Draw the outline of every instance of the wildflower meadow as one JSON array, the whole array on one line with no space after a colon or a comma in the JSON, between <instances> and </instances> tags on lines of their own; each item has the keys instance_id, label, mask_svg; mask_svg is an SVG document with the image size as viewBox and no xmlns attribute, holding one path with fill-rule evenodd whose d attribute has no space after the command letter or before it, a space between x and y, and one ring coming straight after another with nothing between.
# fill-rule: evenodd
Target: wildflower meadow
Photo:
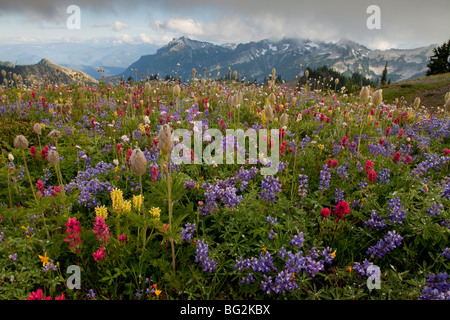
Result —
<instances>
[{"instance_id":1,"label":"wildflower meadow","mask_svg":"<svg viewBox=\"0 0 450 320\"><path fill-rule=\"evenodd\" d=\"M268 85L258 85L232 80L213 80L194 72L191 81L180 83L173 79L124 83L121 79L105 79L95 86L14 78L10 75L0 89L0 299L17 300L392 300L441 300L450 298L450 171L450 120L448 111L435 111L399 97L393 101L384 100L382 89L365 87L352 92L345 89L334 91L336 79L324 79L322 85L291 88L270 80ZM256 132L256 140L229 136L231 132ZM273 174L261 174L268 167L275 168Z\"/></svg>"}]
</instances>

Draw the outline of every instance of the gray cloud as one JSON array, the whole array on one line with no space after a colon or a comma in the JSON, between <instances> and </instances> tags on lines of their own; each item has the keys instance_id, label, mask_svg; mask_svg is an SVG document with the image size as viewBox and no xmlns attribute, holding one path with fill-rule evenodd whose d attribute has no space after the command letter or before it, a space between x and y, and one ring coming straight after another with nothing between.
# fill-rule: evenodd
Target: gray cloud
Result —
<instances>
[{"instance_id":1,"label":"gray cloud","mask_svg":"<svg viewBox=\"0 0 450 320\"><path fill-rule=\"evenodd\" d=\"M279 37L300 37L330 41L336 41L343 37L372 46L424 45L445 42L450 36L450 21L448 17L450 10L450 0L358 0L320 0L314 1L274 0L192 0L188 1L180 0L151 1L137 0L120 1L116 0L76 0L59 1L53 0L16 0L12 1L0 0L0 11L4 14L21 14L34 21L41 19L52 22L59 21L62 12L71 4L77 4L83 10L92 10L99 14L115 13L115 19L121 20L123 14L132 14L144 8L151 9L156 7L165 10L171 18L164 20L154 17L154 21L149 21L150 28L160 33L180 34L184 31L201 40L230 41L237 42ZM370 30L365 26L369 16L366 12L367 7L374 4L381 8L381 30ZM205 19L198 17L205 13Z\"/></svg>"}]
</instances>

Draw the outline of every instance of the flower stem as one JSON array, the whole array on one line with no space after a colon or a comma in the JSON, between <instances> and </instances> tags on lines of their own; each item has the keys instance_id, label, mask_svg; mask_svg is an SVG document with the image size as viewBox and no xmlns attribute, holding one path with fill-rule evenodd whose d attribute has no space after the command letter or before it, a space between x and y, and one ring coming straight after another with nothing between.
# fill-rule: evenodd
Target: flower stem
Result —
<instances>
[{"instance_id":1,"label":"flower stem","mask_svg":"<svg viewBox=\"0 0 450 320\"><path fill-rule=\"evenodd\" d=\"M142 210L144 217L144 222L143 239L143 249L145 252L146 242L146 234L147 232L146 219L145 215L146 217L144 206L143 190L142 185L142 175L139 175L140 190L140 194L142 201Z\"/></svg>"},{"instance_id":2,"label":"flower stem","mask_svg":"<svg viewBox=\"0 0 450 320\"><path fill-rule=\"evenodd\" d=\"M171 183L170 176L169 157L167 157L167 164L166 168L167 172L168 192L168 201L169 221L169 225L171 237L170 236L170 241L172 253L172 264L173 272L175 272L175 256L174 243L172 235L172 212L171 191Z\"/></svg>"},{"instance_id":3,"label":"flower stem","mask_svg":"<svg viewBox=\"0 0 450 320\"><path fill-rule=\"evenodd\" d=\"M25 154L23 148L22 150L22 154L24 161L25 168L26 170L30 185L33 195L33 196L35 200L37 206L39 202L36 196L31 179L27 165Z\"/></svg>"}]
</instances>

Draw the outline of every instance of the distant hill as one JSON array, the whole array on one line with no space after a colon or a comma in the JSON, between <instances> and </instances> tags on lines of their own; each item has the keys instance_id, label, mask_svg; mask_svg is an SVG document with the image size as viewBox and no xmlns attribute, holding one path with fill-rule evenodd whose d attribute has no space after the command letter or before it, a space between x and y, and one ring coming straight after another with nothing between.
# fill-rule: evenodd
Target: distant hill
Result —
<instances>
[{"instance_id":1,"label":"distant hill","mask_svg":"<svg viewBox=\"0 0 450 320\"><path fill-rule=\"evenodd\" d=\"M207 77L215 78L220 71L220 77L226 76L229 68L238 72L240 78L245 77L247 81L254 81L261 82L270 76L272 68L276 68L277 74L282 76L282 80L289 81L302 74L307 67L314 69L325 65L336 70L344 75L349 76L356 72L372 80L376 80L380 78L386 62L388 62L388 80L395 82L425 75L427 62L435 45L407 50L392 49L388 50L371 50L355 42L347 40L342 40L336 43L329 43L299 39L283 39L278 41L264 40L242 44L231 44L219 45L190 39L186 37L174 39L155 53L143 56L117 75L126 78L141 79L141 73L145 76L159 74L162 78L168 75L179 76L186 81L192 74L193 67L199 72L199 76L203 76L205 67Z\"/></svg>"},{"instance_id":2,"label":"distant hill","mask_svg":"<svg viewBox=\"0 0 450 320\"><path fill-rule=\"evenodd\" d=\"M386 102L390 103L396 99L394 98L400 98L403 96L408 105L412 105L416 97L421 98L421 105L431 109L438 107L443 107L445 103L444 98L446 92L450 92L450 73L445 73L445 74L426 76L408 80L402 81L383 87L383 97Z\"/></svg>"},{"instance_id":3,"label":"distant hill","mask_svg":"<svg viewBox=\"0 0 450 320\"><path fill-rule=\"evenodd\" d=\"M46 78L53 82L75 83L80 81L90 85L98 83L97 80L83 72L70 69L56 64L46 59L43 59L36 64L32 65L16 65L10 62L0 62L0 70L4 70L6 73L6 79L11 80L14 74L18 76L20 75L23 80L33 77L37 80L42 80ZM4 79L0 72L0 80L2 84Z\"/></svg>"},{"instance_id":4,"label":"distant hill","mask_svg":"<svg viewBox=\"0 0 450 320\"><path fill-rule=\"evenodd\" d=\"M5 61L10 61L16 65L23 65L36 64L44 58L67 68L82 71L98 80L102 76L112 76L122 72L125 68L138 59L143 55L154 53L160 46L152 44L143 43L139 44L119 43L111 40L94 39L90 40L77 42L70 42L64 41L60 42L40 43L0 43L0 60ZM104 73L98 73L99 69L104 70Z\"/></svg>"}]
</instances>

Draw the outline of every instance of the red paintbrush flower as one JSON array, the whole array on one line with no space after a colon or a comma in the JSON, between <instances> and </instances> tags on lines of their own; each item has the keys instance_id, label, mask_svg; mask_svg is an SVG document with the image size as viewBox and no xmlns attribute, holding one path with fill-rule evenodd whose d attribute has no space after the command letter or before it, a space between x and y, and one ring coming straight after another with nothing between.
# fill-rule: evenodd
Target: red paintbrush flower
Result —
<instances>
[{"instance_id":1,"label":"red paintbrush flower","mask_svg":"<svg viewBox=\"0 0 450 320\"><path fill-rule=\"evenodd\" d=\"M345 201L341 201L335 206L333 214L337 217L338 221L340 219L343 219L345 214L349 214L351 212L348 203Z\"/></svg>"}]
</instances>

